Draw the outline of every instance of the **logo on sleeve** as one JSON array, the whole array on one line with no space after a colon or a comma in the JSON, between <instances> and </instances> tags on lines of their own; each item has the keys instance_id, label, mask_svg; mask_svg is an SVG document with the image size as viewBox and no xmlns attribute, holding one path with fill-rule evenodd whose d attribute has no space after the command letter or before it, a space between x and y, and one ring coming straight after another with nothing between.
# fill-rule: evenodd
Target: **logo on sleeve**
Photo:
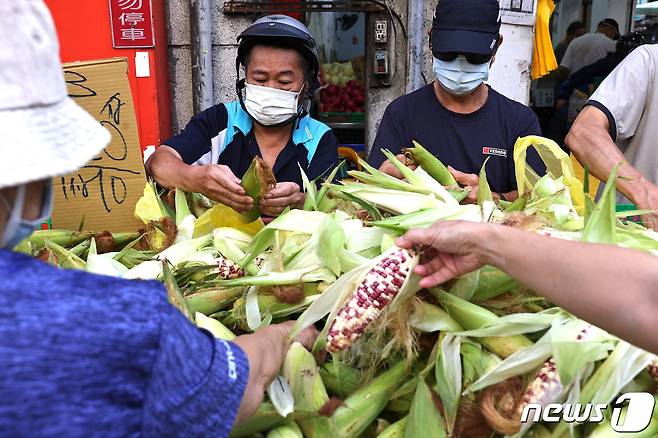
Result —
<instances>
[{"instance_id":1,"label":"logo on sleeve","mask_svg":"<svg viewBox=\"0 0 658 438\"><path fill-rule=\"evenodd\" d=\"M483 147L482 151L483 155L497 156L502 157L507 157L507 149L488 147Z\"/></svg>"}]
</instances>

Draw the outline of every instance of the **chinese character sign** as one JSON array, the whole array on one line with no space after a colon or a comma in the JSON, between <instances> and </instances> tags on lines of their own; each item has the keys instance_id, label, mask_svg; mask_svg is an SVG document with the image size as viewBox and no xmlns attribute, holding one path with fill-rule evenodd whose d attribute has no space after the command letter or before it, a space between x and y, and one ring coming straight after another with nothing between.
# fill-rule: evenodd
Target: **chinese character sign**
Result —
<instances>
[{"instance_id":1,"label":"chinese character sign","mask_svg":"<svg viewBox=\"0 0 658 438\"><path fill-rule=\"evenodd\" d=\"M154 47L155 44L152 23L151 4L151 0L109 0L112 29L113 39L113 46L116 48L141 48Z\"/></svg>"}]
</instances>

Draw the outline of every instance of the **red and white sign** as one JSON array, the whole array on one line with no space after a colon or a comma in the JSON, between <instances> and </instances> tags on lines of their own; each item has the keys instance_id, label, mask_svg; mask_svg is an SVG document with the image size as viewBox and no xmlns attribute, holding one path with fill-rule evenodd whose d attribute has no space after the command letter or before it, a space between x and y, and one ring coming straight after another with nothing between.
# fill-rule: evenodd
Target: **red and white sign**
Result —
<instances>
[{"instance_id":1,"label":"red and white sign","mask_svg":"<svg viewBox=\"0 0 658 438\"><path fill-rule=\"evenodd\" d=\"M113 48L147 48L155 46L152 17L151 0L109 0L112 30L113 44Z\"/></svg>"}]
</instances>

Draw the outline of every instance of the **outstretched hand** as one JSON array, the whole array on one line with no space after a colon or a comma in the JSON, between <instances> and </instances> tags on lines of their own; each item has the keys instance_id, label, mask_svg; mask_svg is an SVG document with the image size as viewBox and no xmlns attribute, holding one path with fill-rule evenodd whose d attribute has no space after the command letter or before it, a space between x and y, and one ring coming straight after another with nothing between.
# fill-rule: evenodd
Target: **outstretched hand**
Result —
<instances>
[{"instance_id":1,"label":"outstretched hand","mask_svg":"<svg viewBox=\"0 0 658 438\"><path fill-rule=\"evenodd\" d=\"M426 229L417 229L411 230L397 240L397 245L407 249L420 245L424 250L421 262L415 269L416 274L423 277L419 284L423 288L430 288L478 269L485 265L484 256L480 242L485 239L489 230L493 225L482 224L460 221L452 221L448 222L438 222Z\"/></svg>"}]
</instances>

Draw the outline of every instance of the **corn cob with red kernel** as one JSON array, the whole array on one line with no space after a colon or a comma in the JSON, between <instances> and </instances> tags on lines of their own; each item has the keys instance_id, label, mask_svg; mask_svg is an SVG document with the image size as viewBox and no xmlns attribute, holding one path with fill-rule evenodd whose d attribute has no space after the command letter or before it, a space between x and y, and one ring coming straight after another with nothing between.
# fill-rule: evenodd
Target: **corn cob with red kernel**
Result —
<instances>
[{"instance_id":1,"label":"corn cob with red kernel","mask_svg":"<svg viewBox=\"0 0 658 438\"><path fill-rule=\"evenodd\" d=\"M246 272L237 264L228 259L223 257L220 257L215 260L218 266L217 271L219 279L228 280L242 277L246 275Z\"/></svg>"},{"instance_id":2,"label":"corn cob with red kernel","mask_svg":"<svg viewBox=\"0 0 658 438\"><path fill-rule=\"evenodd\" d=\"M381 315L384 309L395 297L400 291L407 277L411 274L414 256L411 251L404 249L397 249L391 253L368 271L355 292L347 302L338 312L328 332L328 341L326 349L330 352L337 352L349 348L363 333L367 327Z\"/></svg>"},{"instance_id":3,"label":"corn cob with red kernel","mask_svg":"<svg viewBox=\"0 0 658 438\"><path fill-rule=\"evenodd\" d=\"M517 408L518 417L520 418L523 411L528 404L540 404L543 406L553 402L562 392L564 388L559 375L556 364L553 358L549 358L542 366L535 377L528 386ZM593 326L589 325L581 330L576 337L576 341L584 341L587 337L589 330Z\"/></svg>"},{"instance_id":4,"label":"corn cob with red kernel","mask_svg":"<svg viewBox=\"0 0 658 438\"><path fill-rule=\"evenodd\" d=\"M658 381L658 357L657 357L649 364L648 369L648 371L651 377L656 381Z\"/></svg>"}]
</instances>

